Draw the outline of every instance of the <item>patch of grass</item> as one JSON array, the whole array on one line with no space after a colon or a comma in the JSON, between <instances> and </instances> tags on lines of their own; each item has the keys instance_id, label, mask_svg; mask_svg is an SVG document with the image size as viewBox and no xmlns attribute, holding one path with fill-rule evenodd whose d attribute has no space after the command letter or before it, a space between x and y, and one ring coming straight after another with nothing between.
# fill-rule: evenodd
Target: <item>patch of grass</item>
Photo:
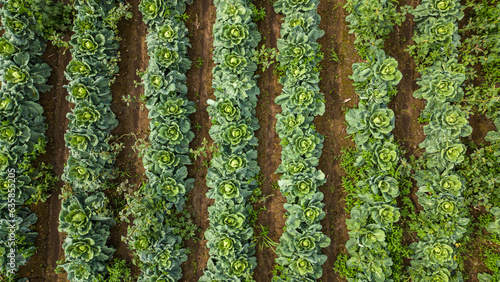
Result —
<instances>
[{"instance_id":1,"label":"patch of grass","mask_svg":"<svg viewBox=\"0 0 500 282\"><path fill-rule=\"evenodd\" d=\"M129 266L125 260L117 258L116 258L107 266L109 277L104 281L109 282L131 282L135 280L133 276L131 274L131 270Z\"/></svg>"}]
</instances>

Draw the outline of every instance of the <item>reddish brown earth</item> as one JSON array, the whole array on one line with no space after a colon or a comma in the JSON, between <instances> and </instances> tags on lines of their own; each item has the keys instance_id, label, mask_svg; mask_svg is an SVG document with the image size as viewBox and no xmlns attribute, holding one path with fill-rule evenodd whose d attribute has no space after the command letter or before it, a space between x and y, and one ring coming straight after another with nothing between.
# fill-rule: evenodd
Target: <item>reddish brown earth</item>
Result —
<instances>
[{"instance_id":1,"label":"reddish brown earth","mask_svg":"<svg viewBox=\"0 0 500 282\"><path fill-rule=\"evenodd\" d=\"M352 72L351 64L361 61L353 46L354 35L349 34L345 19L344 0L324 0L319 5L318 12L322 18L320 26L325 32L325 36L318 41L325 56L321 64L321 78L320 87L325 97L326 113L314 121L318 131L325 136L323 152L318 168L327 175L327 182L321 189L325 196L326 217L322 222L323 230L332 240L332 244L322 252L329 257L323 267L324 274L321 281L344 281L333 269L337 254L346 253L344 245L348 238L348 231L345 224L346 214L343 199L345 195L341 180L344 175L339 159L341 148L355 146L347 136L344 115L345 108L351 108L358 103L351 81L348 77ZM124 149L118 156L116 166L127 174L117 179L116 184L127 179L132 189L144 180L142 161L132 147L138 138L147 138L148 121L146 109L141 109L141 103L131 102L128 107L121 97L129 95L138 98L143 92L142 87L135 88L134 81L140 81L135 70L145 70L149 59L145 43L146 27L138 10L138 0L132 0L133 19L119 23L119 33L122 38L120 50L122 59L119 63L120 72L113 87L113 109L120 123L113 133L119 141L124 143ZM280 162L281 147L275 129L275 115L282 110L273 101L280 94L281 88L272 68L259 72L258 84L261 90L257 111L260 127L256 134L259 140L258 161L261 168L261 187L265 200L255 205L255 209L266 208L259 214L256 226L262 225L269 227L269 238L278 243L284 227L284 207L285 199L275 187L278 177L274 172ZM190 33L190 40L192 47L188 49L193 65L187 74L188 98L196 103L197 111L191 118L195 138L191 144L191 148L201 148L204 138L212 145L208 132L210 123L206 109L208 99L215 99L211 85L213 63L212 58L212 26L215 21L215 8L212 0L196 0L187 9L188 19L186 23ZM412 59L404 50L408 44L412 44L413 24L409 15L406 22L395 30L386 43L386 52L397 59L404 76L398 87L398 94L389 105L396 113L395 137L406 151L406 157L421 154L417 146L425 137L421 126L416 120L424 106L424 102L413 98L412 93L418 88L414 80L419 77ZM71 58L69 51L63 55L60 49L49 47L44 58L54 70L48 83L55 87L41 98L49 128L46 133L49 139L47 153L40 160L54 164L55 175L61 175L68 154L63 137L67 127L66 114L70 108L63 85L67 83L63 74L65 67ZM55 274L54 269L63 257L62 244L64 236L57 231L60 202L58 196L63 183L59 183L47 201L31 208L40 216L35 228L40 233L36 242L38 250L27 265L22 268L20 273L33 281L67 281L64 274ZM205 178L210 155L196 159L189 168L189 174L196 179L195 188L190 192L186 207L193 215L193 222L202 230L197 233L198 240L187 240L187 247L191 249L187 262L183 264L183 281L197 281L205 269L208 256L208 251L203 233L209 225L207 207L213 203L205 197L207 190ZM257 23L262 36L261 44L275 48L282 16L275 14L270 1L260 0L254 4L265 9L267 17ZM256 255L258 263L254 277L257 282L271 281L276 256L272 249L256 246ZM131 261L132 255L120 238L126 234L127 223L119 223L112 231L111 242L117 249L115 256ZM492 125L490 121L480 116L473 116L470 121L475 131L471 137L473 141L481 140ZM484 269L475 258L466 261L466 270L472 278ZM123 196L110 192L111 205L117 213L124 202ZM416 6L419 0L401 0L399 4ZM331 61L331 48L338 54L339 62ZM262 230L258 226L254 233L258 236ZM407 233L406 243L411 242L411 236ZM138 274L138 269L133 267L133 274ZM416 204L417 198L412 195L412 201Z\"/></svg>"},{"instance_id":2,"label":"reddish brown earth","mask_svg":"<svg viewBox=\"0 0 500 282\"><path fill-rule=\"evenodd\" d=\"M279 242L279 238L283 232L285 218L283 216L285 212L283 205L286 201L279 191L277 184L279 177L274 173L281 162L281 150L280 141L276 132L275 127L277 121L275 115L281 112L281 107L274 103L275 98L281 93L281 86L278 82L277 74L273 74L273 65L263 72L261 68L256 72L260 77L256 80L260 89L259 102L256 109L256 115L259 120L260 128L256 133L259 143L257 160L261 170L261 180L262 184L260 187L265 198L265 200L255 205L253 209L259 209L264 208L258 217L258 221L254 227L254 236L259 236L262 231L260 225L269 227L269 232L268 237L275 242ZM258 28L263 38L258 46L259 50L263 44L267 48L276 48L277 38L279 35L281 20L282 16L276 14L270 2L268 1L256 1L254 4L259 8L264 7L266 14L265 19L257 22ZM267 247L263 245L263 238L259 238L256 247L257 266L254 272L254 278L258 281L271 281L274 264L274 260L278 256L273 252L274 247Z\"/></svg>"},{"instance_id":3,"label":"reddish brown earth","mask_svg":"<svg viewBox=\"0 0 500 282\"><path fill-rule=\"evenodd\" d=\"M212 88L212 70L215 65L211 57L213 48L212 27L215 22L215 7L212 0L196 1L188 7L186 13L190 16L187 25L190 32L190 41L192 48L188 49L189 55L193 63L191 69L187 72L188 98L196 104L197 112L191 116L191 123L195 138L190 145L194 149L201 147L204 140L208 141L211 146L213 144L208 133L211 124L206 109L208 99L215 99ZM196 180L194 189L188 194L189 198L186 207L193 215L193 221L201 230L197 235L198 240L189 240L186 245L193 251L188 257L188 261L182 265L183 273L183 281L197 281L203 273L209 256L204 237L204 232L209 225L207 208L212 204L214 200L209 200L205 195L208 190L205 179L207 172L207 164L212 156L208 153L206 157L202 156L193 162L189 169L190 177L194 177Z\"/></svg>"},{"instance_id":4,"label":"reddish brown earth","mask_svg":"<svg viewBox=\"0 0 500 282\"><path fill-rule=\"evenodd\" d=\"M342 147L354 147L354 142L347 135L344 116L346 107L351 108L359 102L351 81L348 76L352 74L351 64L361 61L353 46L354 36L348 33L347 23L344 19L347 14L342 8L344 1L321 1L318 10L321 19L320 28L325 31L325 35L317 41L322 45L321 50L325 55L321 63L322 68L320 72L320 88L325 97L326 111L324 115L315 119L315 124L319 133L325 136L323 151L318 168L324 172L327 177L327 182L321 189L325 196L324 200L326 215L322 222L323 232L332 239L331 245L322 251L329 257L323 266L323 276L320 281L344 281L337 273L332 270L337 257L341 253L346 253L344 245L348 238L348 232L345 222L348 215L345 211L345 206L342 200L346 195L342 187L342 177L344 173L340 166L340 155ZM340 62L333 62L331 54L333 49L338 56Z\"/></svg>"},{"instance_id":5,"label":"reddish brown earth","mask_svg":"<svg viewBox=\"0 0 500 282\"><path fill-rule=\"evenodd\" d=\"M64 78L64 71L66 66L71 59L69 50L62 55L62 50L49 45L49 46L43 58L53 69L51 77L47 83L54 86L51 90L41 96L40 103L44 107L46 119L45 121L49 126L46 132L48 139L48 143L46 149L47 153L40 158L40 161L53 164L55 174L59 176L62 174L65 161L68 155L68 151L65 146L64 137L68 122L66 115L70 107L69 102L65 99L66 91L63 87L67 82ZM35 243L38 249L27 265L20 269L20 275L28 277L34 282L43 281L58 281L54 270L57 265L56 261L63 258L62 244L64 236L58 232L59 218L58 220L61 202L58 197L63 182L59 182L58 187L55 187L51 195L46 202L31 207L32 211L37 213L38 219L35 229L39 234Z\"/></svg>"}]
</instances>

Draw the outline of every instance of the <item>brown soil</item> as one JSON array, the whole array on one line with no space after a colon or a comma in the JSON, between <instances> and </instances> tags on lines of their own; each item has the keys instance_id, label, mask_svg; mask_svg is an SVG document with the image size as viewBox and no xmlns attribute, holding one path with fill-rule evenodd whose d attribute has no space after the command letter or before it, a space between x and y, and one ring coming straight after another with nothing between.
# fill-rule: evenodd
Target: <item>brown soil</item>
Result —
<instances>
[{"instance_id":1,"label":"brown soil","mask_svg":"<svg viewBox=\"0 0 500 282\"><path fill-rule=\"evenodd\" d=\"M281 162L281 150L280 141L275 129L276 121L275 115L281 112L281 107L274 103L275 98L281 93L281 86L278 82L278 78L273 72L273 65L264 71L260 69L256 72L260 76L257 81L260 91L259 100L256 110L256 115L259 120L260 128L256 133L259 143L257 160L260 167L261 182L260 189L265 200L259 203L254 206L254 210L263 209L258 216L258 220L254 228L254 236L259 236L262 232L261 225L269 228L268 237L275 242L279 242L279 238L283 232L285 210L283 205L286 201L279 191L277 184L279 177L274 173ZM258 8L263 7L266 13L265 19L257 22L258 28L263 38L258 46L259 50L263 44L267 48L276 48L277 38L279 34L282 16L275 14L272 4L268 1L258 1L254 3ZM274 247L269 247L264 245L264 239L259 237L256 248L257 267L254 271L254 279L257 281L271 281L274 265L274 261L277 256L274 251Z\"/></svg>"},{"instance_id":2,"label":"brown soil","mask_svg":"<svg viewBox=\"0 0 500 282\"><path fill-rule=\"evenodd\" d=\"M212 0L196 1L188 7L186 13L190 16L187 25L190 32L190 42L192 46L188 51L190 57L193 62L191 69L187 72L188 98L196 104L197 112L191 116L191 123L192 129L195 134L195 138L189 146L194 149L201 148L205 139L209 145L213 144L208 132L211 125L206 109L208 99L215 99L212 88L212 70L215 65L212 59L213 40L212 35L212 27L215 22L215 7ZM191 240L187 242L187 246L192 252L188 257L188 261L182 265L183 277L181 281L197 281L203 273L209 256L204 237L204 232L209 225L207 208L214 202L205 196L208 190L205 179L207 172L207 165L212 156L207 151L207 157L202 156L193 162L189 169L189 175L196 179L194 190L190 191L186 207L193 215L193 221L201 230L197 235L197 240Z\"/></svg>"},{"instance_id":3,"label":"brown soil","mask_svg":"<svg viewBox=\"0 0 500 282\"><path fill-rule=\"evenodd\" d=\"M345 174L340 165L341 148L354 146L354 142L349 138L346 131L344 109L353 107L359 102L351 81L348 76L352 74L352 64L361 60L353 47L354 36L348 33L347 23L344 19L347 14L342 8L344 1L321 1L318 10L321 19L320 28L325 31L325 35L317 41L322 45L321 50L325 55L321 63L322 68L320 72L321 81L320 88L324 94L326 106L326 111L324 115L315 119L315 124L319 133L324 135L325 139L318 169L322 170L327 177L327 182L321 189L325 196L324 201L325 205L326 217L321 223L325 234L331 238L332 242L330 246L322 251L329 257L323 266L323 276L320 281L344 281L333 269L338 254L347 252L344 245L349 237L345 221L349 216L345 211L345 205L342 199L346 196L342 183L342 178ZM331 55L333 50L337 53L340 62L334 62Z\"/></svg>"},{"instance_id":4,"label":"brown soil","mask_svg":"<svg viewBox=\"0 0 500 282\"><path fill-rule=\"evenodd\" d=\"M114 166L124 173L113 182L117 184L127 181L131 187L138 188L146 178L144 174L142 159L133 147L135 143L144 140L148 140L148 130L149 126L148 111L142 103L137 103L143 93L142 87L135 87L134 81L141 82L140 77L136 74L137 70L142 71L146 70L148 60L147 49L145 39L147 32L138 8L139 1L128 1L132 6L133 18L127 21L123 19L118 26L119 30L119 35L122 39L119 50L122 60L118 63L119 72L112 87L113 98L112 109L120 123L110 134L116 139L112 142L120 142L124 144L124 148L118 155ZM128 224L120 221L111 229L110 242L116 249L114 257L124 259L130 263L133 257L126 244L121 237L126 236ZM118 216L118 212L126 202L124 196L109 190L107 195L110 200L110 206L115 212L115 216ZM133 101L128 104L121 98L129 95ZM132 274L139 274L139 269L133 265Z\"/></svg>"},{"instance_id":5,"label":"brown soil","mask_svg":"<svg viewBox=\"0 0 500 282\"><path fill-rule=\"evenodd\" d=\"M349 76L352 72L352 64L361 61L353 46L354 35L349 34L344 9L345 0L325 0L320 3L318 11L322 18L320 26L325 32L325 36L318 41L325 56L322 63L320 87L325 96L326 114L315 119L316 128L325 138L323 152L318 169L323 171L327 177L327 182L321 189L324 194L326 217L322 222L323 230L332 240L331 245L322 251L329 257L324 265L322 281L345 281L332 270L338 254L346 253L345 244L349 236L344 220L350 216L344 210L345 191L342 187L342 178L345 174L340 165L341 148L355 146L347 135L343 110L356 106L358 101ZM141 87L135 88L133 82L141 80L136 74L136 69L143 70L147 68L148 56L145 42L146 28L137 7L140 0L131 0L133 19L120 22L121 52L120 72L113 87L113 110L120 122L118 127L111 133L126 145L117 158L116 166L129 175L118 178L117 183L127 179L132 186L141 184L144 177L142 161L132 147L138 138L147 138L148 120L146 109L141 109L141 103L131 102L128 107L121 96L139 97L143 92ZM255 209L265 208L259 215L255 230L256 235L261 234L260 225L269 227L269 238L278 243L284 227L284 198L275 185L279 177L274 173L280 162L281 148L275 129L275 115L282 110L273 101L282 91L272 68L264 71L258 71L260 92L257 114L261 127L256 134L259 140L258 159L261 170L261 188L266 200L255 205ZM212 27L215 20L215 8L212 0L195 1L185 11L189 16L187 23L192 47L188 49L193 64L187 74L188 96L197 105L197 111L191 118L193 130L196 135L191 145L192 149L200 148L205 138L212 145L208 132L211 124L206 110L207 100L215 98L211 86L213 62L212 57ZM413 60L404 49L412 43L413 23L409 15L407 21L395 30L386 43L386 52L397 59L404 76L398 87L398 94L388 106L396 112L395 137L406 151L406 157L421 154L417 146L425 137L421 126L416 120L424 106L424 102L413 98L412 94L418 87L414 81L418 77ZM49 126L47 133L49 140L47 152L40 160L54 164L55 175L61 175L68 153L64 143L64 136L67 126L66 114L70 108L63 85L67 84L63 74L65 67L71 58L69 51L62 55L61 50L50 46L44 58L54 70L49 82L54 88L40 98L45 111L46 121ZM64 236L57 231L60 206L59 198L61 182L46 202L31 207L40 216L35 229L40 233L36 242L38 250L27 265L21 268L20 274L34 281L67 281L64 274L55 274L54 269L63 257L62 244ZM195 188L190 192L186 207L193 215L193 221L201 229L197 234L198 240L189 240L186 246L192 250L183 266L183 281L197 281L206 267L208 252L203 233L209 225L207 207L213 203L205 197L207 190L205 178L210 155L198 157L189 168L189 175L196 179ZM254 4L265 9L266 17L257 24L262 37L261 44L275 48L282 16L275 14L270 1L260 0ZM254 277L258 282L271 280L276 254L269 248L256 246L257 265ZM132 255L120 238L126 234L127 223L120 223L112 229L111 242L117 249L115 256L131 261ZM492 126L491 122L480 116L473 116L470 121L474 129L471 141L481 141ZM111 206L117 210L124 204L124 197L110 192ZM466 261L466 269L472 278L476 272L477 258ZM400 5L416 5L419 0L401 0ZM338 54L339 62L331 61L331 48ZM133 274L138 274L138 268L133 268ZM412 201L417 204L417 199L413 194Z\"/></svg>"},{"instance_id":6,"label":"brown soil","mask_svg":"<svg viewBox=\"0 0 500 282\"><path fill-rule=\"evenodd\" d=\"M65 98L67 92L62 86L68 83L64 78L64 71L71 58L69 50L63 55L60 50L50 44L43 58L49 64L53 70L48 82L48 84L55 86L48 92L41 95L40 102L44 109L46 118L45 122L49 125L46 135L48 139L48 143L46 149L47 153L40 157L40 161L54 165L54 173L59 176L62 174L65 161L68 155L68 151L65 146L64 135L68 122L66 115L70 108L70 104ZM59 218L59 214L61 202L58 197L63 183L60 181L58 187L54 187L51 195L45 203L40 203L31 207L32 211L37 213L38 219L34 229L39 233L35 243L38 249L27 265L21 268L19 273L23 277L27 277L32 281L36 282L41 281L58 281L54 270L57 265L57 261L63 258L62 244L64 236L58 232Z\"/></svg>"}]
</instances>

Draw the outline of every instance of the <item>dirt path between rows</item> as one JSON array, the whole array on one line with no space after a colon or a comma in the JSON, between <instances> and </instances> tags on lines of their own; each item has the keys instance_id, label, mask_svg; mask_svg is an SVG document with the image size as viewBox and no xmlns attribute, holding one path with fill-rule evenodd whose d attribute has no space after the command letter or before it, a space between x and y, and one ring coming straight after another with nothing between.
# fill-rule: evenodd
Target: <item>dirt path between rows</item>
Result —
<instances>
[{"instance_id":1,"label":"dirt path between rows","mask_svg":"<svg viewBox=\"0 0 500 282\"><path fill-rule=\"evenodd\" d=\"M322 221L323 232L332 239L331 245L322 251L328 258L323 267L323 275L320 281L344 281L333 269L334 264L339 253L346 253L344 245L348 238L348 231L345 224L345 219L349 216L345 211L345 205L342 199L346 196L342 186L342 179L344 172L340 166L341 147L353 147L354 143L347 136L344 111L346 107L351 108L359 102L353 88L352 82L348 77L352 72L351 64L361 61L353 47L354 36L349 34L347 24L344 19L346 14L342 7L346 1L321 1L318 7L318 12L321 17L320 28L325 31L325 35L317 41L322 45L321 50L325 55L321 63L322 68L320 72L321 81L320 88L325 97L326 111L324 115L315 119L315 124L319 132L325 136L323 151L318 168L324 172L327 177L327 182L321 189L325 196L324 200L326 216ZM333 62L332 57L332 49L339 56L339 62Z\"/></svg>"},{"instance_id":2,"label":"dirt path between rows","mask_svg":"<svg viewBox=\"0 0 500 282\"><path fill-rule=\"evenodd\" d=\"M208 99L215 99L212 87L212 70L215 65L212 60L213 41L212 36L212 27L215 22L215 7L212 0L196 1L191 5L187 7L186 13L190 16L186 24L190 32L190 42L192 46L188 50L190 58L193 62L191 69L187 72L188 98L196 104L196 113L191 116L191 127L196 136L189 146L194 149L202 148L205 139L210 147L213 143L208 133L211 125L206 109ZM185 208L193 214L193 222L202 230L197 235L198 240L191 240L187 241L187 247L191 249L192 253L188 255L188 261L182 265L183 273L182 281L197 281L203 273L209 256L204 233L209 225L207 208L214 202L206 197L208 189L205 178L207 173L208 163L212 156L207 151L207 155L194 160L193 165L189 166L189 176L196 179L194 188L188 195L189 199Z\"/></svg>"},{"instance_id":3,"label":"dirt path between rows","mask_svg":"<svg viewBox=\"0 0 500 282\"><path fill-rule=\"evenodd\" d=\"M260 178L263 201L254 205L254 210L260 210L257 221L254 227L254 235L258 238L256 249L257 266L254 271L254 280L259 281L271 281L274 261L277 256L274 251L274 247L266 246L264 242L262 226L269 228L268 238L277 243L283 231L285 210L283 206L286 201L280 192L277 185L279 177L274 173L281 162L281 150L280 141L275 129L276 121L275 115L281 112L281 107L274 102L276 97L281 94L282 87L278 82L278 77L273 72L274 64L263 72L260 65L256 73L260 76L257 80L257 84L260 90L259 101L256 108L256 116L259 120L260 128L256 133L259 143L257 160L261 169ZM261 0L254 3L258 9L264 8L266 15L264 19L256 22L262 38L258 47L259 50L264 44L266 48L275 48L280 29L282 16L275 13L270 1Z\"/></svg>"},{"instance_id":4,"label":"dirt path between rows","mask_svg":"<svg viewBox=\"0 0 500 282\"><path fill-rule=\"evenodd\" d=\"M68 83L64 78L64 71L71 58L71 53L67 50L63 56L62 49L49 45L46 52L42 58L52 67L52 73L47 83L54 87L45 94L40 95L40 103L44 109L45 123L49 124L46 134L48 141L46 149L46 154L42 155L39 160L46 163L54 165L54 171L57 176L61 175L63 171L64 165L69 153L65 146L64 135L68 122L66 115L70 108L70 104L65 98L67 92L62 86ZM40 203L31 207L31 210L37 214L38 218L35 229L39 234L35 242L38 249L27 265L21 267L19 274L23 277L28 277L32 282L53 281L59 281L58 276L54 271L58 261L63 257L62 244L64 236L58 232L59 220L59 215L61 203L58 197L63 183L59 181L59 185L55 187L50 196L45 203Z\"/></svg>"}]
</instances>

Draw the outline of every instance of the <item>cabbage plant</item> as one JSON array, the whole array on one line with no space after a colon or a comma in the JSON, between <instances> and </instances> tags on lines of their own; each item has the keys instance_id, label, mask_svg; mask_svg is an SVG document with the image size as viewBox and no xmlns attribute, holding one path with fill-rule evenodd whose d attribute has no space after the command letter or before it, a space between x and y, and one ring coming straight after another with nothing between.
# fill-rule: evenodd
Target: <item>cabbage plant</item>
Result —
<instances>
[{"instance_id":1,"label":"cabbage plant","mask_svg":"<svg viewBox=\"0 0 500 282\"><path fill-rule=\"evenodd\" d=\"M468 120L469 116L467 112L461 110L460 106L456 105L453 106L445 103L441 107L437 107L430 115L430 120L429 124L424 126L424 133L428 136L433 136L436 138L453 138L464 137L469 136L472 132L472 127L469 125Z\"/></svg>"},{"instance_id":2,"label":"cabbage plant","mask_svg":"<svg viewBox=\"0 0 500 282\"><path fill-rule=\"evenodd\" d=\"M295 12L305 12L310 11L316 8L319 2L320 1L314 0L277 0L273 5L274 8L276 13L282 13L286 14L292 11Z\"/></svg>"},{"instance_id":3,"label":"cabbage plant","mask_svg":"<svg viewBox=\"0 0 500 282\"><path fill-rule=\"evenodd\" d=\"M385 52L381 49L375 48L371 48L368 56L367 57L367 62L357 63L353 63L353 74L348 78L350 78L359 85L365 85L368 83L375 85L385 84L389 87L395 86L402 80L402 73L398 69L398 62L393 58L385 54Z\"/></svg>"},{"instance_id":4,"label":"cabbage plant","mask_svg":"<svg viewBox=\"0 0 500 282\"><path fill-rule=\"evenodd\" d=\"M365 180L362 180L356 183L356 186L361 189L368 188L366 194L360 194L360 198L367 202L374 203L381 199L390 204L400 193L397 180L391 176L379 175L381 176L373 176Z\"/></svg>"},{"instance_id":5,"label":"cabbage plant","mask_svg":"<svg viewBox=\"0 0 500 282\"><path fill-rule=\"evenodd\" d=\"M5 57L3 58L8 58L14 54L17 50L17 47L4 37L0 37L0 56Z\"/></svg>"},{"instance_id":6,"label":"cabbage plant","mask_svg":"<svg viewBox=\"0 0 500 282\"><path fill-rule=\"evenodd\" d=\"M415 251L415 257L418 259L414 262L417 264L421 264L426 267L437 267L435 268L443 267L451 269L455 268L457 264L456 260L454 260L454 249L444 240L437 240L433 241L425 242L420 242L412 244L411 246Z\"/></svg>"},{"instance_id":7,"label":"cabbage plant","mask_svg":"<svg viewBox=\"0 0 500 282\"><path fill-rule=\"evenodd\" d=\"M143 16L145 22L149 22L152 21L158 17L158 18L163 16L165 5L162 0L146 0L140 2L139 9L141 13Z\"/></svg>"},{"instance_id":8,"label":"cabbage plant","mask_svg":"<svg viewBox=\"0 0 500 282\"><path fill-rule=\"evenodd\" d=\"M22 52L14 54L12 60L5 60L1 62L0 76L2 76L5 85L5 89L25 93L26 100L37 101L39 98L39 93L48 91L52 88L46 84L48 76L50 75L51 69L47 64L38 62L32 63L33 60L28 52Z\"/></svg>"},{"instance_id":9,"label":"cabbage plant","mask_svg":"<svg viewBox=\"0 0 500 282\"><path fill-rule=\"evenodd\" d=\"M299 229L308 227L319 221L325 217L325 213L322 208L325 205L321 202L325 196L321 192L317 192L309 198L305 198L301 199L297 204L292 204L288 203L284 205L288 215L286 222L286 226L293 229Z\"/></svg>"},{"instance_id":10,"label":"cabbage plant","mask_svg":"<svg viewBox=\"0 0 500 282\"><path fill-rule=\"evenodd\" d=\"M77 239L69 240L65 241L65 245L64 250L65 252L70 258L82 260L86 262L90 261L96 257L101 254L101 247L91 238L83 238L81 239Z\"/></svg>"},{"instance_id":11,"label":"cabbage plant","mask_svg":"<svg viewBox=\"0 0 500 282\"><path fill-rule=\"evenodd\" d=\"M358 108L349 110L345 117L348 124L347 133L350 134L354 134L355 140L357 146L363 146L370 138L381 139L387 138L394 127L394 112L390 109L384 107L380 104L374 104L368 109L364 103L360 103Z\"/></svg>"},{"instance_id":12,"label":"cabbage plant","mask_svg":"<svg viewBox=\"0 0 500 282\"><path fill-rule=\"evenodd\" d=\"M384 40L394 28L394 25L401 25L401 24L407 11L399 12L396 9L397 5L391 1L379 0L356 0L358 1L348 0L344 7L347 13L346 20L349 24L349 33L354 33L356 36L355 44L362 46L368 46L372 45L383 47Z\"/></svg>"},{"instance_id":13,"label":"cabbage plant","mask_svg":"<svg viewBox=\"0 0 500 282\"><path fill-rule=\"evenodd\" d=\"M133 207L128 214L140 214L129 229L127 241L140 260L141 274L138 281L177 281L182 277L181 264L187 260L186 250L183 246L183 240L170 225L171 220L183 210L187 192L193 187L194 179L188 178L186 165L191 164L189 157L189 143L194 137L188 116L195 112L195 104L187 99L186 71L190 68L191 62L187 55L187 48L191 46L187 37L188 31L180 16L184 13L186 5L191 1L181 1L145 0L140 3L139 8L148 27L147 46L150 59L148 68L142 77L142 83L146 99L146 107L149 111L149 123L151 147L145 150L143 160L148 181L136 195L137 198L128 200Z\"/></svg>"},{"instance_id":14,"label":"cabbage plant","mask_svg":"<svg viewBox=\"0 0 500 282\"><path fill-rule=\"evenodd\" d=\"M98 31L90 31L86 33L82 34L75 34L72 38L70 42L76 49L77 52L73 52L77 58L86 57L91 57L96 59L94 60L103 60L108 59L117 48L119 43L115 40L115 36L112 30L106 29L102 29Z\"/></svg>"},{"instance_id":15,"label":"cabbage plant","mask_svg":"<svg viewBox=\"0 0 500 282\"><path fill-rule=\"evenodd\" d=\"M296 113L306 113L313 116L322 115L325 110L323 97L319 92L319 88L309 88L302 86L298 86L290 89L287 88L281 95L276 98L276 104L280 105L285 112Z\"/></svg>"},{"instance_id":16,"label":"cabbage plant","mask_svg":"<svg viewBox=\"0 0 500 282\"><path fill-rule=\"evenodd\" d=\"M465 188L465 181L455 171L456 166L465 160L466 147L458 139L470 135L472 130L468 123L468 112L461 109L459 104L465 94L461 86L465 80L465 66L457 62L456 58L460 37L458 33L458 22L464 15L461 4L454 0L425 0L412 11L417 23L414 39L416 46L410 47L419 64L422 75L417 84L421 87L413 93L415 98L426 99L427 103L421 117L429 123L423 127L427 138L418 146L425 149L424 156L425 163L424 168L416 172L415 177L419 189L417 193L420 205L423 207L422 222L418 232L419 241L410 245L414 252L409 273L413 281L453 281L463 279L458 271L454 253L454 246L466 231L466 226L470 220L463 214L463 202L462 193Z\"/></svg>"},{"instance_id":17,"label":"cabbage plant","mask_svg":"<svg viewBox=\"0 0 500 282\"><path fill-rule=\"evenodd\" d=\"M279 82L284 86L282 92L275 100L282 110L280 114L276 115L277 121L276 128L282 147L281 163L276 172L282 174L278 183L281 193L288 199L284 207L287 211L286 230L281 237L277 250L278 257L276 261L280 266L280 271L274 276L272 281L314 281L322 276L322 265L326 260L326 256L321 254L321 249L329 245L330 241L321 231L320 221L325 215L322 209L323 193L317 188L327 182L322 171L316 169L323 145L323 136L316 132L313 122L315 116L323 115L325 111L325 103L323 95L319 90L318 84L320 80L318 65L323 56L319 49L320 45L316 42L325 32L318 28L320 17L315 11L319 2L315 0L279 0L274 5L275 11L285 15L277 45L279 51L278 60L283 69Z\"/></svg>"},{"instance_id":18,"label":"cabbage plant","mask_svg":"<svg viewBox=\"0 0 500 282\"><path fill-rule=\"evenodd\" d=\"M112 98L110 86L114 75L118 70L117 64L119 40L110 24L106 19L116 4L113 0L105 3L79 1L75 2L76 14L72 29L75 33L69 42L73 59L66 68L65 76L70 82L64 87L69 91L66 99L75 106L67 116L69 120L68 129L65 135L65 141L70 153L62 178L71 188L71 194L62 201L59 230L68 234L63 245L66 261L62 266L68 273L68 278L73 281L93 281L105 276L108 270L106 266L115 250L107 245L110 230L114 223L107 208L108 200L102 192L107 186L108 181L113 178L113 165L116 155L112 153L109 142L111 130L119 123L110 107Z\"/></svg>"},{"instance_id":19,"label":"cabbage plant","mask_svg":"<svg viewBox=\"0 0 500 282\"><path fill-rule=\"evenodd\" d=\"M457 142L458 141L444 140L433 140L426 139L425 142L418 146L424 147L426 150L425 155L433 156L428 160L428 165L430 168L434 167L440 170L450 170L458 164L464 162L466 149L465 145Z\"/></svg>"},{"instance_id":20,"label":"cabbage plant","mask_svg":"<svg viewBox=\"0 0 500 282\"><path fill-rule=\"evenodd\" d=\"M429 17L436 17L448 19L452 19L458 21L462 19L464 15L463 11L462 6L459 1L453 0L423 0L414 10L410 11L415 17L414 22L421 22L422 19Z\"/></svg>"},{"instance_id":21,"label":"cabbage plant","mask_svg":"<svg viewBox=\"0 0 500 282\"><path fill-rule=\"evenodd\" d=\"M214 46L213 55L216 66L213 70L213 78L212 85L216 99L208 101L209 106L207 110L211 118L212 124L209 133L218 149L207 172L208 197L216 200L209 210L210 225L205 234L210 257L205 272L199 281L243 281L250 280L256 263L254 246L252 242L253 229L249 224L249 213L248 198L257 186L255 177L259 170L256 160L257 152L254 148L258 143L254 133L259 127L258 121L255 117L255 109L259 92L254 75L257 66L252 59L254 50L261 38L256 26L252 19L252 10L246 2L240 0L220 1L213 2L217 8L216 21L213 27Z\"/></svg>"},{"instance_id":22,"label":"cabbage plant","mask_svg":"<svg viewBox=\"0 0 500 282\"><path fill-rule=\"evenodd\" d=\"M464 94L463 89L459 86L465 81L465 75L458 73L452 73L438 68L436 63L436 68L429 69L417 83L421 87L413 93L414 97L420 99L425 99L430 103L437 102L435 103L452 102L460 101Z\"/></svg>"}]
</instances>

